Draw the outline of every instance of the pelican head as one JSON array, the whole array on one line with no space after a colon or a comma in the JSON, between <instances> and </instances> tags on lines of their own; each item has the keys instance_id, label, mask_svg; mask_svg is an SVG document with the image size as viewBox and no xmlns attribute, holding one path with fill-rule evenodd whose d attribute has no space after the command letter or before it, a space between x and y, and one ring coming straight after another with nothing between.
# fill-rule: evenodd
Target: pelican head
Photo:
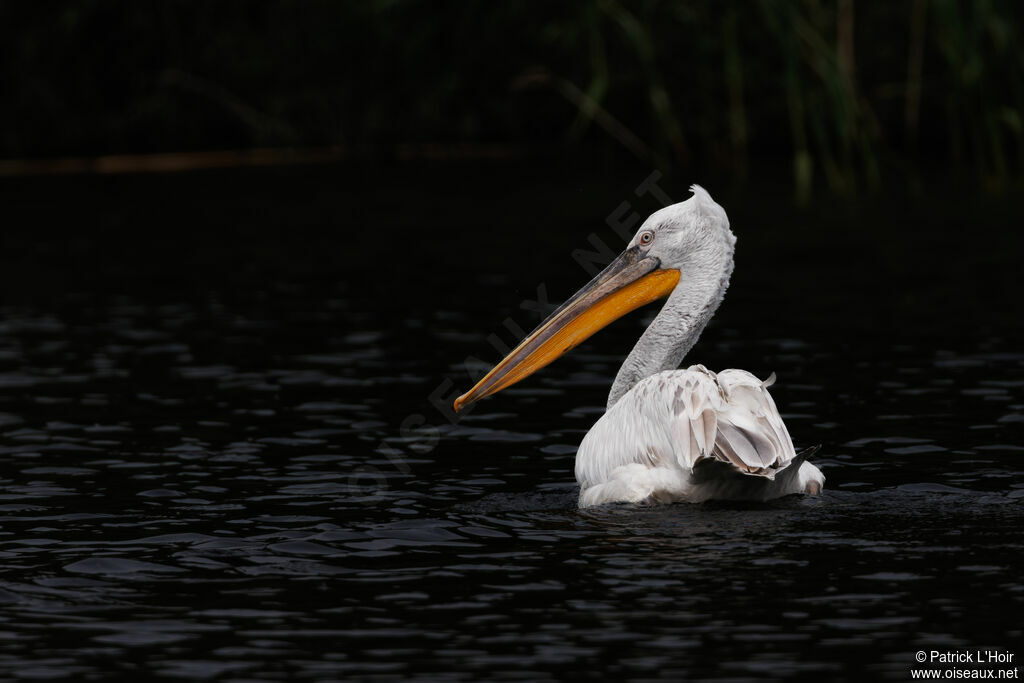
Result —
<instances>
[{"instance_id":1,"label":"pelican head","mask_svg":"<svg viewBox=\"0 0 1024 683\"><path fill-rule=\"evenodd\" d=\"M664 208L651 215L639 228L624 251L586 285L559 307L469 391L456 399L454 409L459 411L524 379L566 353L615 320L644 305L671 295L680 280L691 275L698 278L707 277L709 264L730 263L735 242L725 211L699 185L693 185L691 199Z\"/></svg>"}]
</instances>

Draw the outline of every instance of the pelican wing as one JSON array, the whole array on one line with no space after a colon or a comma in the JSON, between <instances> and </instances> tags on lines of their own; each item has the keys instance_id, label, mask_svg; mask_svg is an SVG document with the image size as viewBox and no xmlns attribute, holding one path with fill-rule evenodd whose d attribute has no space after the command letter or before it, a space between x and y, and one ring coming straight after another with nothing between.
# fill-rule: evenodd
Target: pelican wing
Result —
<instances>
[{"instance_id":1,"label":"pelican wing","mask_svg":"<svg viewBox=\"0 0 1024 683\"><path fill-rule=\"evenodd\" d=\"M719 417L727 408L723 394L713 374L702 366L694 366L687 370L664 373L655 376L661 401L669 397L667 404L670 411L668 418L669 441L680 464L691 469L698 460L715 454L720 427Z\"/></svg>"},{"instance_id":2,"label":"pelican wing","mask_svg":"<svg viewBox=\"0 0 1024 683\"><path fill-rule=\"evenodd\" d=\"M717 374L717 382L723 394L725 407L718 415L718 429L712 455L717 459L730 464L741 472L772 477L776 471L785 467L795 458L795 450L790 436L776 406L767 389L774 381L774 375L764 382L744 370L729 369Z\"/></svg>"},{"instance_id":3,"label":"pelican wing","mask_svg":"<svg viewBox=\"0 0 1024 683\"><path fill-rule=\"evenodd\" d=\"M790 436L767 389L772 381L763 382L746 371L732 369L716 374L698 364L687 369L661 372L641 380L597 422L581 443L576 462L577 479L584 489L613 479L616 469L636 464L647 470L664 472L670 470L694 473L696 468L719 470L724 467L741 473L770 479L793 462L795 453Z\"/></svg>"},{"instance_id":4,"label":"pelican wing","mask_svg":"<svg viewBox=\"0 0 1024 683\"><path fill-rule=\"evenodd\" d=\"M667 432L661 444L668 444L678 465L690 470L706 460L716 460L746 474L774 477L775 472L789 464L795 456L793 444L778 410L767 389L774 381L774 376L763 382L744 370L729 369L717 374L699 364L687 369L660 373L636 385L634 408L647 415L657 415L667 408L670 414L654 422L663 424ZM647 449L649 462L655 460L651 449Z\"/></svg>"}]
</instances>

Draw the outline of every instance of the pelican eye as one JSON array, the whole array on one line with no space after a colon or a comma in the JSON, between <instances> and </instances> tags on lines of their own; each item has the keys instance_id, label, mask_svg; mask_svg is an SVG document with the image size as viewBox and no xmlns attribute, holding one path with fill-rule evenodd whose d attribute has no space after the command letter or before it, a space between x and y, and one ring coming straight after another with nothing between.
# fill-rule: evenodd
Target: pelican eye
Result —
<instances>
[{"instance_id":1,"label":"pelican eye","mask_svg":"<svg viewBox=\"0 0 1024 683\"><path fill-rule=\"evenodd\" d=\"M640 234L639 239L639 243L646 246L653 242L654 236L654 232L648 230Z\"/></svg>"}]
</instances>

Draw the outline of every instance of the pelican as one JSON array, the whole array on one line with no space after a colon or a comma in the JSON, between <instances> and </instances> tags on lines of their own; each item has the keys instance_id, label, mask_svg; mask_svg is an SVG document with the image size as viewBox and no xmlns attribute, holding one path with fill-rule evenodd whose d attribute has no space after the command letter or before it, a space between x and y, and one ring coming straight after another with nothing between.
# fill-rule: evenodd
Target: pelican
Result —
<instances>
[{"instance_id":1,"label":"pelican","mask_svg":"<svg viewBox=\"0 0 1024 683\"><path fill-rule=\"evenodd\" d=\"M690 199L652 213L618 257L546 319L453 406L457 412L530 376L620 317L648 303L667 297L666 303L642 335L619 370L610 391L606 411L579 444L574 473L580 486L579 507L615 502L653 503L700 502L713 499L762 501L797 493L818 494L825 482L822 472L806 459L816 448L796 454L791 437L767 388L775 381L774 373L764 382L745 370L727 369L716 374L700 364L677 370L722 301L732 273L735 240L725 211L700 185L692 185Z\"/></svg>"}]
</instances>

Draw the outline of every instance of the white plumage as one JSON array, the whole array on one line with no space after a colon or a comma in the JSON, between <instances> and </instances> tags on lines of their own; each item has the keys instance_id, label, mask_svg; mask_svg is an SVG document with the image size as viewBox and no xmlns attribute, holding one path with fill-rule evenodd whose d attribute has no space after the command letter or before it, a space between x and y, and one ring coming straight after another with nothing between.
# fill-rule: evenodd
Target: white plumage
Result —
<instances>
[{"instance_id":1,"label":"white plumage","mask_svg":"<svg viewBox=\"0 0 1024 683\"><path fill-rule=\"evenodd\" d=\"M585 437L576 456L576 476L581 488L578 505L585 507L614 501L667 503L677 501L700 502L711 499L765 500L795 493L817 493L825 480L819 469L797 455L788 432L765 383L743 370L729 369L716 374L699 364L684 370L662 371L639 382L602 416Z\"/></svg>"}]
</instances>

